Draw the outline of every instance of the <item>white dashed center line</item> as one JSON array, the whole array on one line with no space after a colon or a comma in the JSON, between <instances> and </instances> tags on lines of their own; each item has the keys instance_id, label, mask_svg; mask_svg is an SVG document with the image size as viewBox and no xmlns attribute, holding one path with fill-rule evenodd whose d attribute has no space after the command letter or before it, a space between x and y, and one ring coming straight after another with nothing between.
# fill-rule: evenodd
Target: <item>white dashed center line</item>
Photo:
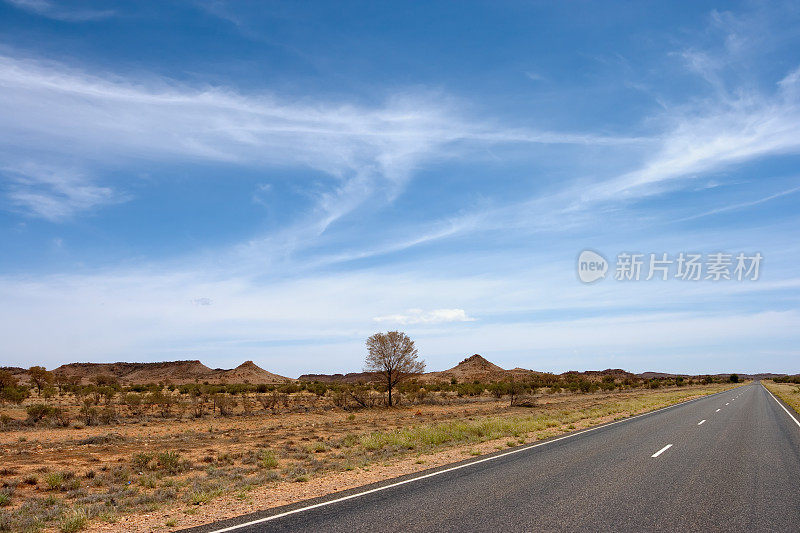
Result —
<instances>
[{"instance_id":1,"label":"white dashed center line","mask_svg":"<svg viewBox=\"0 0 800 533\"><path fill-rule=\"evenodd\" d=\"M701 425L706 422L705 418L704 420L702 420L696 425Z\"/></svg>"},{"instance_id":2,"label":"white dashed center line","mask_svg":"<svg viewBox=\"0 0 800 533\"><path fill-rule=\"evenodd\" d=\"M658 457L660 455L672 446L672 444L669 444L664 447L652 455L651 457L654 458Z\"/></svg>"},{"instance_id":3,"label":"white dashed center line","mask_svg":"<svg viewBox=\"0 0 800 533\"><path fill-rule=\"evenodd\" d=\"M718 412L722 409L717 409L716 412Z\"/></svg>"}]
</instances>

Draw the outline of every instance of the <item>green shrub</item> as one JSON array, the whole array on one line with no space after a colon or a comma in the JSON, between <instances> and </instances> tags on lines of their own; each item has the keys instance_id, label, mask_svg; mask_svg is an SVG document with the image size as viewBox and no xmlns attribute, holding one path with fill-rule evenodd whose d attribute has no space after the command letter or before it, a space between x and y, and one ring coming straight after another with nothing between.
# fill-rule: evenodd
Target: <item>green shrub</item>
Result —
<instances>
[{"instance_id":1,"label":"green shrub","mask_svg":"<svg viewBox=\"0 0 800 533\"><path fill-rule=\"evenodd\" d=\"M342 446L349 447L354 446L359 443L359 437L354 434L348 434L343 437L341 442Z\"/></svg>"},{"instance_id":2,"label":"green shrub","mask_svg":"<svg viewBox=\"0 0 800 533\"><path fill-rule=\"evenodd\" d=\"M28 420L33 423L51 418L55 418L60 412L60 410L47 404L32 404L25 409L28 416Z\"/></svg>"},{"instance_id":3,"label":"green shrub","mask_svg":"<svg viewBox=\"0 0 800 533\"><path fill-rule=\"evenodd\" d=\"M318 442L311 446L311 450L309 450L315 453L321 453L325 452L329 449L327 445L321 442Z\"/></svg>"},{"instance_id":4,"label":"green shrub","mask_svg":"<svg viewBox=\"0 0 800 533\"><path fill-rule=\"evenodd\" d=\"M149 464L154 458L154 454L145 452L141 452L133 455L132 462L134 467L140 470L144 470L149 468Z\"/></svg>"},{"instance_id":5,"label":"green shrub","mask_svg":"<svg viewBox=\"0 0 800 533\"><path fill-rule=\"evenodd\" d=\"M65 478L63 474L59 472L52 472L45 475L44 480L46 485L49 490L60 490L64 484Z\"/></svg>"},{"instance_id":6,"label":"green shrub","mask_svg":"<svg viewBox=\"0 0 800 533\"><path fill-rule=\"evenodd\" d=\"M88 516L85 510L78 508L69 511L64 514L59 522L59 530L63 533L72 533L80 531L84 529L88 522Z\"/></svg>"},{"instance_id":7,"label":"green shrub","mask_svg":"<svg viewBox=\"0 0 800 533\"><path fill-rule=\"evenodd\" d=\"M171 474L175 474L179 472L181 468L180 454L179 453L172 451L158 453L157 460L159 467Z\"/></svg>"},{"instance_id":8,"label":"green shrub","mask_svg":"<svg viewBox=\"0 0 800 533\"><path fill-rule=\"evenodd\" d=\"M223 491L216 489L214 490L201 490L190 493L187 500L192 505L201 505L206 503L219 496Z\"/></svg>"},{"instance_id":9,"label":"green shrub","mask_svg":"<svg viewBox=\"0 0 800 533\"><path fill-rule=\"evenodd\" d=\"M28 387L18 386L5 386L0 389L0 400L2 400L19 405L30 396L30 390Z\"/></svg>"},{"instance_id":10,"label":"green shrub","mask_svg":"<svg viewBox=\"0 0 800 533\"><path fill-rule=\"evenodd\" d=\"M271 450L262 450L259 455L259 461L258 463L261 468L268 469L273 469L278 467L278 461L274 454Z\"/></svg>"}]
</instances>

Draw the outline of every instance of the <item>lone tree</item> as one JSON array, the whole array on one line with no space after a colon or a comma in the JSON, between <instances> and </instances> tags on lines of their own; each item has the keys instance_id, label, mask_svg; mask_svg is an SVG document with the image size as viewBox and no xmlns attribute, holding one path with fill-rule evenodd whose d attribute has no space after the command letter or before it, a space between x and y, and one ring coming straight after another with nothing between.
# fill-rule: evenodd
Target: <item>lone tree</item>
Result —
<instances>
[{"instance_id":1,"label":"lone tree","mask_svg":"<svg viewBox=\"0 0 800 533\"><path fill-rule=\"evenodd\" d=\"M53 373L45 369L47 368L40 366L33 366L29 368L28 373L32 381L41 396L42 389L50 385L53 380Z\"/></svg>"},{"instance_id":2,"label":"lone tree","mask_svg":"<svg viewBox=\"0 0 800 533\"><path fill-rule=\"evenodd\" d=\"M393 406L392 390L398 383L412 374L424 372L425 366L424 361L418 359L418 352L414 345L414 341L409 338L405 333L397 331L391 331L386 333L377 333L369 337L366 342L368 352L365 363L365 371L379 372L387 386L388 392L388 405Z\"/></svg>"}]
</instances>

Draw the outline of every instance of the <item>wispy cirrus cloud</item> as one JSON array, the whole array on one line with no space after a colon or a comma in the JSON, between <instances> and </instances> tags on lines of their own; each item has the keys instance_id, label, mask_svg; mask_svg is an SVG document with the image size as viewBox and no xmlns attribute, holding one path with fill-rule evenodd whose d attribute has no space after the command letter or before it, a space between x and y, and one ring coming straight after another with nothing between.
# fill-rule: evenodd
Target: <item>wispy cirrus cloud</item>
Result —
<instances>
[{"instance_id":1,"label":"wispy cirrus cloud","mask_svg":"<svg viewBox=\"0 0 800 533\"><path fill-rule=\"evenodd\" d=\"M758 90L750 80L726 83L720 71L732 60L705 53L694 52L685 55L688 70L697 73L713 87L713 96L706 98L698 98L668 108L647 121L655 131L646 151L633 151L630 158L636 163L633 169L613 174L599 168L596 175L579 177L567 183L560 190L468 214L468 220L480 220L480 224L465 225L451 219L450 223L465 230L522 227L535 231L569 229L593 223L599 213L620 211L630 204L664 193L696 186L696 180L704 179L742 164L773 156L788 154L800 154L800 67L789 71L773 85L772 90ZM680 219L685 220L757 205L796 192L794 187L753 200ZM736 35L736 43L745 38L741 35ZM740 48L731 45L735 52Z\"/></svg>"},{"instance_id":2,"label":"wispy cirrus cloud","mask_svg":"<svg viewBox=\"0 0 800 533\"><path fill-rule=\"evenodd\" d=\"M115 192L109 187L96 185L82 173L68 168L57 168L31 163L26 163L18 166L0 167L0 174L6 182L7 196L13 206L31 215L56 222L69 218L77 213L126 200L124 194Z\"/></svg>"},{"instance_id":3,"label":"wispy cirrus cloud","mask_svg":"<svg viewBox=\"0 0 800 533\"><path fill-rule=\"evenodd\" d=\"M581 195L581 202L627 201L679 188L691 181L742 163L774 155L800 153L800 65L788 63L779 79L771 70L768 79L759 69L764 61L764 54L786 42L796 34L791 24L781 24L778 18L781 11L764 5L739 16L731 12L711 10L706 28L693 45L684 44L669 55L680 63L674 75L688 75L705 84L706 92L683 97L674 105L668 93L654 95L665 108L660 114L649 119L649 123L660 130L658 146L636 168L586 188Z\"/></svg>"},{"instance_id":4,"label":"wispy cirrus cloud","mask_svg":"<svg viewBox=\"0 0 800 533\"><path fill-rule=\"evenodd\" d=\"M526 143L537 144L626 144L640 139L506 128L463 117L450 97L433 93L399 93L377 106L370 107L341 103L282 98L268 94L243 94L227 87L193 87L163 78L135 80L108 74L93 74L58 63L0 55L0 133L37 156L85 156L89 158L184 161L203 160L258 167L305 167L321 172L331 179L317 197L315 218L318 232L371 197L384 201L396 197L415 170L427 160L463 155L466 151L452 149L458 145Z\"/></svg>"},{"instance_id":5,"label":"wispy cirrus cloud","mask_svg":"<svg viewBox=\"0 0 800 533\"><path fill-rule=\"evenodd\" d=\"M669 110L670 116L665 118L669 128L662 136L661 147L652 158L647 159L640 168L587 189L582 196L583 201L604 201L612 199L627 199L655 194L670 186L677 180L696 178L728 167L735 164L769 155L800 153L800 68L790 72L776 84L774 93L766 94L740 88L727 96L697 102Z\"/></svg>"},{"instance_id":6,"label":"wispy cirrus cloud","mask_svg":"<svg viewBox=\"0 0 800 533\"><path fill-rule=\"evenodd\" d=\"M42 16L56 20L71 22L81 22L105 19L115 15L114 10L78 8L48 0L5 0L10 4L20 9Z\"/></svg>"}]
</instances>

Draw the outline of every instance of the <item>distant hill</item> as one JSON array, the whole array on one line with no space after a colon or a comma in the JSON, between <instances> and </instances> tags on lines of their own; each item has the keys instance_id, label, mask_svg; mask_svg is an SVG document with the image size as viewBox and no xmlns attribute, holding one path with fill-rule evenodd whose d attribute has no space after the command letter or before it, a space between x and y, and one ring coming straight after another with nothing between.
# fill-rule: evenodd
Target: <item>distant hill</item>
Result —
<instances>
[{"instance_id":1,"label":"distant hill","mask_svg":"<svg viewBox=\"0 0 800 533\"><path fill-rule=\"evenodd\" d=\"M462 361L454 367L448 370L424 373L416 376L418 380L429 383L434 382L455 380L459 382L483 381L483 382L507 380L512 379L522 380L543 374L535 371L518 368L506 370L491 362L477 353ZM299 381L317 381L329 383L352 383L377 381L381 380L380 374L375 372L363 372L359 373L337 374L304 374L299 377Z\"/></svg>"},{"instance_id":2,"label":"distant hill","mask_svg":"<svg viewBox=\"0 0 800 533\"><path fill-rule=\"evenodd\" d=\"M616 381L644 379L685 377L698 377L685 374L675 374L659 372L645 372L637 374L621 369L614 369L579 371L570 371L555 375L523 368L504 369L478 354L474 354L448 370L423 373L415 377L420 381L427 383L448 382L454 379L460 383L476 381L486 382L515 380L522 381L544 377L546 383L548 379L557 378L596 381L600 381L606 376L613 376ZM330 383L352 383L377 381L381 379L378 373L360 372L362 373L332 374L304 374L299 377L299 381L316 381ZM755 379L779 377L786 374L765 373L753 375L738 373L741 379ZM731 374L717 374L712 377L727 379Z\"/></svg>"},{"instance_id":3,"label":"distant hill","mask_svg":"<svg viewBox=\"0 0 800 533\"><path fill-rule=\"evenodd\" d=\"M478 354L474 354L450 369L438 372L430 372L423 375L421 379L427 382L456 380L459 382L474 381L476 380L485 382L502 380L510 377L511 373L484 358Z\"/></svg>"},{"instance_id":4,"label":"distant hill","mask_svg":"<svg viewBox=\"0 0 800 533\"><path fill-rule=\"evenodd\" d=\"M300 381L306 381L313 382L315 381L327 383L366 383L378 381L382 378L378 372L361 372L359 373L335 374L306 374L302 375L297 379Z\"/></svg>"},{"instance_id":5,"label":"distant hill","mask_svg":"<svg viewBox=\"0 0 800 533\"><path fill-rule=\"evenodd\" d=\"M247 361L232 370L216 370L213 372L222 372L221 377L222 383L241 383L264 384L273 384L286 383L294 380L267 371L259 367L252 361Z\"/></svg>"},{"instance_id":6,"label":"distant hill","mask_svg":"<svg viewBox=\"0 0 800 533\"><path fill-rule=\"evenodd\" d=\"M123 385L155 383L170 383L178 385L192 383L227 384L281 384L296 381L264 370L252 361L247 361L232 369L211 369L198 360L145 363L118 362L114 363L74 363L63 365L52 371L57 374L84 384L91 384L97 376L113 376ZM619 382L625 379L644 379L685 377L704 377L658 372L645 372L636 374L620 369L569 371L557 375L521 368L503 369L477 353L466 358L450 369L425 373L415 376L419 381L427 383L456 381L460 383L476 381L486 382L515 380L522 381L543 378L545 382L555 378L598 381L609 375ZM376 372L354 372L345 374L304 374L297 378L301 381L316 381L328 383L364 383L380 381L382 376ZM13 375L21 382L30 382L26 369L15 367L0 367ZM768 379L787 375L775 373L746 374L738 373L741 379ZM727 379L731 374L714 374L715 378Z\"/></svg>"},{"instance_id":7,"label":"distant hill","mask_svg":"<svg viewBox=\"0 0 800 533\"><path fill-rule=\"evenodd\" d=\"M53 370L54 374L77 380L88 385L95 377L107 375L116 378L123 385L154 383L160 382L178 384L196 383L225 384L240 383L265 384L275 384L286 383L293 380L264 370L250 360L233 369L211 369L197 360L145 363L129 363L125 362L109 363L74 363L63 365Z\"/></svg>"},{"instance_id":8,"label":"distant hill","mask_svg":"<svg viewBox=\"0 0 800 533\"><path fill-rule=\"evenodd\" d=\"M8 372L20 383L24 383L30 381L27 370L19 367L0 367L0 371L1 370Z\"/></svg>"},{"instance_id":9,"label":"distant hill","mask_svg":"<svg viewBox=\"0 0 800 533\"><path fill-rule=\"evenodd\" d=\"M692 375L686 374L677 374L658 372L644 372L636 375L643 379L666 378L685 377L683 378L709 376L713 378L723 379L727 380L731 375L733 373L709 374ZM756 374L736 373L740 379L750 380L771 379L785 376L788 374L774 373L760 373Z\"/></svg>"}]
</instances>

